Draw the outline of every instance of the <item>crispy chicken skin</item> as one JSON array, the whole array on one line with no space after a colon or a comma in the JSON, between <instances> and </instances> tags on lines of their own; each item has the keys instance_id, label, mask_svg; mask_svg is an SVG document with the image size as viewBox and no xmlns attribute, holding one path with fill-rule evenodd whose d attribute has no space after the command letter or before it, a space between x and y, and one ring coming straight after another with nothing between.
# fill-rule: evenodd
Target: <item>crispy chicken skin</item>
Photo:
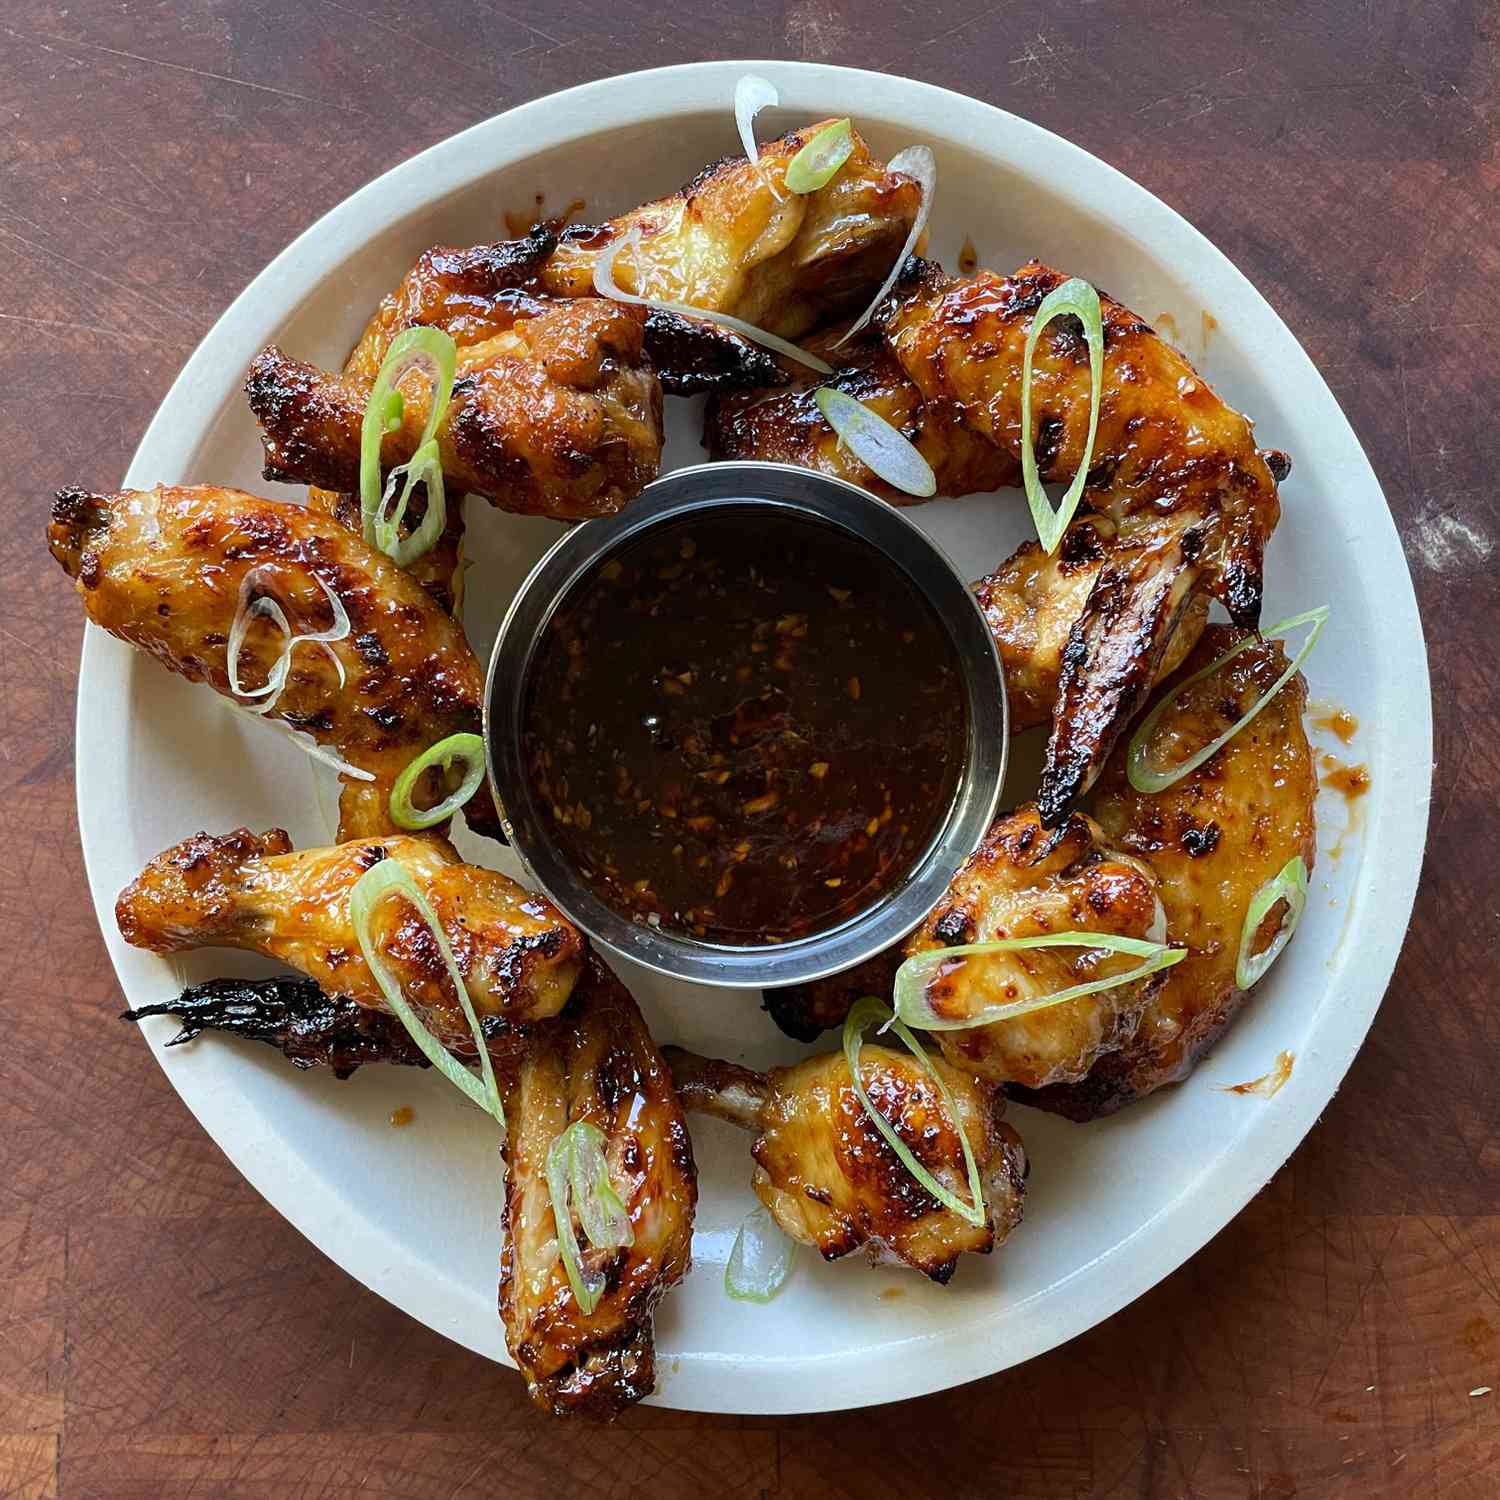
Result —
<instances>
[{"instance_id":1,"label":"crispy chicken skin","mask_svg":"<svg viewBox=\"0 0 1500 1500\"><path fill-rule=\"evenodd\" d=\"M835 364L838 372L823 382L854 397L903 433L917 448L935 471L938 497L984 493L1020 482L1019 462L962 421L958 406L942 398L927 403L876 334L859 338L843 350L833 350L838 331L807 341L804 346ZM716 398L710 402L705 419L704 445L714 460L754 459L794 464L857 484L897 505L915 505L930 497L914 496L879 479L840 439L826 421L815 400L819 384L804 383L784 392L762 390Z\"/></svg>"},{"instance_id":2,"label":"crispy chicken skin","mask_svg":"<svg viewBox=\"0 0 1500 1500\"><path fill-rule=\"evenodd\" d=\"M814 326L860 310L889 271L908 234L921 200L918 183L873 159L863 139L855 132L853 153L830 183L811 194L785 192L784 171L803 144L831 121L820 121L760 147L758 164L736 156L707 167L681 191L592 228L578 225L563 231L547 263L542 283L554 296L582 296L590 293L598 254L637 226L643 235L636 255L626 252L615 261L615 282L626 291L733 315L792 340Z\"/></svg>"},{"instance_id":3,"label":"crispy chicken skin","mask_svg":"<svg viewBox=\"0 0 1500 1500\"><path fill-rule=\"evenodd\" d=\"M1299 673L1255 720L1204 765L1161 793L1138 793L1127 783L1124 746L1117 748L1090 799L1090 809L1114 844L1149 863L1158 876L1170 941L1187 946L1190 957L1164 973L1164 982L1147 1004L1135 1033L1119 1050L1099 1060L1085 1080L1017 1096L1080 1121L1107 1114L1187 1075L1248 999L1235 983L1236 958L1245 916L1255 892L1297 854L1311 867L1315 856L1316 767L1302 721L1308 690ZM1225 730L1285 670L1286 656L1278 641L1256 642L1210 677L1188 689L1164 718L1159 744L1184 758ZM1174 681L1205 667L1246 634L1229 626L1210 626ZM1257 950L1272 941L1280 922L1280 908L1267 915Z\"/></svg>"},{"instance_id":4,"label":"crispy chicken skin","mask_svg":"<svg viewBox=\"0 0 1500 1500\"><path fill-rule=\"evenodd\" d=\"M982 1226L971 1224L932 1198L880 1136L854 1092L843 1052L828 1054L764 1074L669 1047L664 1051L683 1104L756 1132L752 1187L783 1230L832 1261L866 1244L946 1284L963 1252L989 1253L1020 1221L1026 1162L1020 1139L1003 1119L1003 1099L941 1059L932 1059L950 1088L979 1169L989 1216ZM931 1173L963 1200L970 1194L960 1141L939 1091L915 1058L869 1043L861 1054L861 1076L871 1100Z\"/></svg>"},{"instance_id":5,"label":"crispy chicken skin","mask_svg":"<svg viewBox=\"0 0 1500 1500\"><path fill-rule=\"evenodd\" d=\"M1098 514L1074 520L1054 554L1047 556L1036 541L1025 542L999 569L976 582L974 591L996 643L1004 669L1010 731L1016 734L1049 722L1058 699L1069 641L1099 577L1117 561L1122 550L1115 523ZM1206 623L1209 600L1204 594L1190 596L1166 644L1156 681L1174 671L1196 642Z\"/></svg>"},{"instance_id":6,"label":"crispy chicken skin","mask_svg":"<svg viewBox=\"0 0 1500 1500\"><path fill-rule=\"evenodd\" d=\"M554 1414L609 1419L654 1388L653 1309L688 1270L697 1190L691 1144L669 1072L627 990L597 957L589 956L568 1010L502 1083L509 1126L507 1141L506 1239L501 1262L500 1307L509 1347L537 1403ZM584 1119L604 1132L612 1183L630 1215L634 1244L612 1250L592 1248L574 1219L586 1271L603 1271L607 1288L592 1314L581 1313L557 1253L554 1213L546 1178L547 1151L561 1130Z\"/></svg>"},{"instance_id":7,"label":"crispy chicken skin","mask_svg":"<svg viewBox=\"0 0 1500 1500\"><path fill-rule=\"evenodd\" d=\"M1117 735L1142 702L1188 598L1200 589L1220 600L1241 627L1255 627L1260 612L1263 548L1279 517L1277 483L1267 457L1255 448L1250 421L1224 403L1185 359L1127 308L1103 295L1104 371L1098 430L1085 501L1118 525L1122 550L1100 572L1068 641L1039 803L1045 823L1054 827L1096 778ZM894 355L927 401L947 397L960 405L969 423L1018 459L1024 345L1035 311L1066 276L1033 260L1009 278L985 270L955 280L930 263L913 260L878 318ZM1051 322L1038 343L1032 374L1038 466L1042 480L1067 480L1076 471L1087 439L1091 390L1087 346L1073 319Z\"/></svg>"},{"instance_id":8,"label":"crispy chicken skin","mask_svg":"<svg viewBox=\"0 0 1500 1500\"><path fill-rule=\"evenodd\" d=\"M896 969L905 957L928 950L1064 931L1096 931L1159 940L1162 920L1157 878L1142 860L1120 852L1089 817L1073 813L1058 830L1044 830L1034 803L998 819L928 917L904 942L846 974L767 994L767 1005L779 1025L806 1040L823 1028L841 1023L855 999L870 992L889 1001ZM1127 1043L1160 978L1155 976L994 1024L930 1034L953 1065L990 1083L1042 1084L1083 1078L1101 1056ZM927 988L934 1011L958 1019L990 1005L1052 992L1136 965L1138 959L1100 958L1096 949L1051 948L970 957L936 973Z\"/></svg>"},{"instance_id":9,"label":"crispy chicken skin","mask_svg":"<svg viewBox=\"0 0 1500 1500\"><path fill-rule=\"evenodd\" d=\"M445 838L399 835L295 852L280 828L258 835L242 829L217 837L202 832L161 853L119 896L115 914L121 935L134 946L165 954L208 947L240 948L273 957L313 979L327 995L385 1011L385 998L362 956L349 913L349 894L362 873L382 860L395 857L408 870L438 916L478 1016L495 1019L497 1035L556 1015L568 1000L583 966L584 938L543 898L529 893L497 871L464 864ZM374 913L375 946L407 999L446 1047L472 1054L472 1036L430 928L400 894L389 896Z\"/></svg>"},{"instance_id":10,"label":"crispy chicken skin","mask_svg":"<svg viewBox=\"0 0 1500 1500\"><path fill-rule=\"evenodd\" d=\"M48 533L51 553L76 582L88 616L98 626L146 651L169 669L229 697L227 643L245 574L256 567L298 632L329 629L334 619L320 582L340 599L350 619L350 636L329 645L344 667L344 683L325 651L306 644L295 649L286 688L269 716L313 736L374 780L345 779L340 805L340 837L393 832L388 802L394 780L414 756L450 734L480 730L483 674L460 628L406 572L343 527L307 507L259 498L237 490L204 485L96 495L77 488L58 492ZM251 621L240 656L240 682L252 688L263 684L284 638L263 615ZM476 798L465 811L470 827L494 835L499 826L488 798Z\"/></svg>"},{"instance_id":11,"label":"crispy chicken skin","mask_svg":"<svg viewBox=\"0 0 1500 1500\"><path fill-rule=\"evenodd\" d=\"M503 510L575 521L617 511L657 475L662 445L661 384L642 359L643 311L596 297L556 305L482 342L459 348L452 398L436 434L445 483L455 494L478 493ZM254 359L245 385L250 407L261 425L266 477L347 492L358 488L361 428L372 382L362 375L337 375L289 357L273 344ZM413 370L399 383L405 402L401 424L382 439L381 460L385 473L412 458L430 409L431 385L424 373Z\"/></svg>"}]
</instances>

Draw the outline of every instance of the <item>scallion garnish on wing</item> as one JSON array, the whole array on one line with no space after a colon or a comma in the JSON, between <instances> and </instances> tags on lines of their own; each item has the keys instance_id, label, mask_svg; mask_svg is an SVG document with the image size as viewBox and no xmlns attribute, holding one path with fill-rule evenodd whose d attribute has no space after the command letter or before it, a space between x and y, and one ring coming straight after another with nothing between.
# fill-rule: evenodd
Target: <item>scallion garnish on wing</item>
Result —
<instances>
[{"instance_id":1,"label":"scallion garnish on wing","mask_svg":"<svg viewBox=\"0 0 1500 1500\"><path fill-rule=\"evenodd\" d=\"M817 191L829 183L852 154L854 144L851 119L843 118L825 126L804 143L788 164L784 178L787 190L799 196Z\"/></svg>"},{"instance_id":2,"label":"scallion garnish on wing","mask_svg":"<svg viewBox=\"0 0 1500 1500\"><path fill-rule=\"evenodd\" d=\"M733 1299L764 1304L772 1300L784 1286L794 1263L797 1244L780 1229L764 1205L755 1207L742 1221L725 1268L724 1284L726 1293Z\"/></svg>"},{"instance_id":3,"label":"scallion garnish on wing","mask_svg":"<svg viewBox=\"0 0 1500 1500\"><path fill-rule=\"evenodd\" d=\"M985 1224L987 1215L978 1167L951 1090L907 1025L876 997L866 997L854 1004L844 1024L843 1047L856 1097L882 1137L910 1173L933 1198L976 1227ZM878 1022L893 1029L934 1082L960 1141L966 1167L971 1201L966 1203L940 1181L915 1155L888 1120L875 1107L864 1084L860 1064L864 1032Z\"/></svg>"},{"instance_id":4,"label":"scallion garnish on wing","mask_svg":"<svg viewBox=\"0 0 1500 1500\"><path fill-rule=\"evenodd\" d=\"M1071 278L1045 296L1032 321L1024 349L1021 395L1021 449L1023 482L1037 534L1047 556L1055 552L1079 504L1092 459L1098 425L1103 373L1103 337L1102 310L1097 290L1083 279ZM1091 385L1088 435L1079 467L1055 511L1039 479L1031 420L1033 359L1036 345L1048 322L1065 313L1077 316L1082 324L1089 352Z\"/></svg>"},{"instance_id":5,"label":"scallion garnish on wing","mask_svg":"<svg viewBox=\"0 0 1500 1500\"><path fill-rule=\"evenodd\" d=\"M258 590L269 589L276 572L275 564L262 564L247 570L241 581L236 610L226 645L226 663L230 692L238 699L265 698L265 702L255 706L245 703L236 705L259 717L270 713L275 707L285 687L290 671L292 652L299 643L318 644L330 658L338 672L340 688L347 680L343 663L330 644L350 635L350 620L340 598L319 578L313 577L330 604L334 624L327 630L295 634L280 601ZM245 689L239 681L239 659L250 623L257 617L268 617L285 637L280 652L268 671L266 682L258 689Z\"/></svg>"},{"instance_id":6,"label":"scallion garnish on wing","mask_svg":"<svg viewBox=\"0 0 1500 1500\"><path fill-rule=\"evenodd\" d=\"M309 733L293 729L291 724L262 717L253 710L226 697L220 700L231 710L243 716L252 723L259 724L289 740L298 748L315 760L331 767L342 775L361 781L375 781L374 773L351 764L326 746L321 744Z\"/></svg>"},{"instance_id":7,"label":"scallion garnish on wing","mask_svg":"<svg viewBox=\"0 0 1500 1500\"><path fill-rule=\"evenodd\" d=\"M456 367L456 344L446 332L429 326L406 329L393 339L372 386L361 429L360 496L363 538L404 567L431 549L446 526L446 504L436 432L451 399ZM428 415L411 460L393 469L382 490L381 447L384 436L402 425L405 401L397 383L411 368L424 367L433 385ZM399 533L412 489L418 481L426 483L427 509L421 524L408 539ZM402 483L398 498L395 493L398 479Z\"/></svg>"},{"instance_id":8,"label":"scallion garnish on wing","mask_svg":"<svg viewBox=\"0 0 1500 1500\"><path fill-rule=\"evenodd\" d=\"M921 186L922 196L908 236L882 284L865 309L832 348L841 348L870 321L879 305L890 291L926 227L936 189L936 163L930 148L920 145L906 148L891 158L887 164L889 170L911 177Z\"/></svg>"},{"instance_id":9,"label":"scallion garnish on wing","mask_svg":"<svg viewBox=\"0 0 1500 1500\"><path fill-rule=\"evenodd\" d=\"M1128 744L1126 765L1129 784L1142 793L1159 793L1201 766L1247 726L1271 702L1307 659L1329 618L1330 606L1321 606L1265 628L1259 638L1275 638L1302 627L1310 627L1306 641L1271 687L1227 730L1185 760L1165 767L1151 759L1151 743L1160 722L1178 696L1195 684L1213 674L1258 640L1256 635L1248 635L1208 665L1184 680L1158 702L1139 725Z\"/></svg>"},{"instance_id":10,"label":"scallion garnish on wing","mask_svg":"<svg viewBox=\"0 0 1500 1500\"><path fill-rule=\"evenodd\" d=\"M1140 980L1182 961L1189 950L1154 941L1101 932L1071 931L926 950L908 957L897 970L894 987L895 1013L906 1024L924 1030L960 1030L1010 1020L1069 1001ZM928 992L931 980L946 964L976 956L1053 947L1074 947L1118 953L1142 959L1141 963L1124 972L1083 982L1046 995L1025 997L988 1005L968 1016L952 1017L934 1008Z\"/></svg>"},{"instance_id":11,"label":"scallion garnish on wing","mask_svg":"<svg viewBox=\"0 0 1500 1500\"><path fill-rule=\"evenodd\" d=\"M747 74L738 79L735 92L735 118L741 142L747 159L752 165L759 166L760 158L753 127L756 115L764 108L775 108L779 103L779 93L773 84L759 75ZM771 179L765 178L776 201L782 201L782 196Z\"/></svg>"},{"instance_id":12,"label":"scallion garnish on wing","mask_svg":"<svg viewBox=\"0 0 1500 1500\"><path fill-rule=\"evenodd\" d=\"M604 1137L598 1126L586 1121L576 1121L554 1138L547 1153L546 1174L560 1256L578 1307L586 1315L592 1314L605 1290L606 1278L602 1271L586 1272L573 1223L575 1210L592 1247L610 1250L633 1243L633 1233L627 1213L610 1179Z\"/></svg>"},{"instance_id":13,"label":"scallion garnish on wing","mask_svg":"<svg viewBox=\"0 0 1500 1500\"><path fill-rule=\"evenodd\" d=\"M432 907L410 872L395 857L387 857L367 870L352 887L349 899L350 918L362 955L390 1007L432 1065L504 1128L504 1111L484 1035L448 939ZM479 1079L439 1041L413 1009L379 950L374 916L381 903L394 895L409 902L431 931L476 1045L481 1075Z\"/></svg>"},{"instance_id":14,"label":"scallion garnish on wing","mask_svg":"<svg viewBox=\"0 0 1500 1500\"><path fill-rule=\"evenodd\" d=\"M815 393L815 400L821 412L842 443L882 480L907 493L924 498L936 494L936 476L925 458L899 430L867 406L835 387L823 386Z\"/></svg>"},{"instance_id":15,"label":"scallion garnish on wing","mask_svg":"<svg viewBox=\"0 0 1500 1500\"><path fill-rule=\"evenodd\" d=\"M1236 985L1244 991L1257 983L1278 957L1296 930L1307 902L1309 875L1307 866L1300 856L1293 856L1277 875L1265 883L1255 894L1248 909L1242 930L1236 965ZM1251 950L1260 926L1275 905L1283 900L1287 908L1275 936L1262 953L1253 954Z\"/></svg>"},{"instance_id":16,"label":"scallion garnish on wing","mask_svg":"<svg viewBox=\"0 0 1500 1500\"><path fill-rule=\"evenodd\" d=\"M472 797L484 778L486 762L484 741L478 734L457 732L436 743L408 763L395 781L390 798L390 815L398 827L414 831L433 827L449 818ZM412 801L412 793L419 778L430 768L439 766L447 772L456 760L465 766L463 780L455 791L429 809L417 808Z\"/></svg>"},{"instance_id":17,"label":"scallion garnish on wing","mask_svg":"<svg viewBox=\"0 0 1500 1500\"><path fill-rule=\"evenodd\" d=\"M623 290L616 282L614 271L616 259L627 247L634 254L641 243L641 230L636 226L605 250L596 258L593 276L594 288L599 295L623 303L657 309L717 324L823 374L833 374L832 366L817 356L780 337L733 316L669 300L650 298Z\"/></svg>"}]
</instances>

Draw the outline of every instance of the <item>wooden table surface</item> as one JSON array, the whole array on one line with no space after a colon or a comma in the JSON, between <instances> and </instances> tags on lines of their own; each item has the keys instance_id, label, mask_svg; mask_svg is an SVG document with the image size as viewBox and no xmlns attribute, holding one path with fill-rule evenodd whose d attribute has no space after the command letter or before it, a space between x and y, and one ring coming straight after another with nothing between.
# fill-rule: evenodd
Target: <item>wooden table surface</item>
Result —
<instances>
[{"instance_id":1,"label":"wooden table surface","mask_svg":"<svg viewBox=\"0 0 1500 1500\"><path fill-rule=\"evenodd\" d=\"M0 768L11 831L0 854L0 906L16 937L2 997L11 1037L0 1063L0 1495L23 1499L523 1495L737 1496L1238 1497L1494 1496L1500 1493L1500 1033L1496 1005L1496 762L1500 389L1489 301L1497 286L1497 8L1467 0L1104 0L994 5L796 0L766 4L446 0L7 0L0 15L0 412L10 526L0 541ZM1400 526L1428 628L1438 752L1425 880L1399 969L1370 1037L1329 1111L1275 1181L1193 1261L1109 1323L1021 1369L903 1406L806 1419L734 1419L639 1408L610 1431L550 1422L529 1406L518 1381L406 1318L330 1264L258 1198L195 1123L126 1027L87 895L75 827L72 743L81 612L42 544L50 493L62 483L114 484L179 366L230 299L290 238L372 176L451 132L534 96L632 67L729 56L785 56L867 66L941 83L1036 119L1120 167L1188 216L1243 268L1302 338L1365 442Z\"/></svg>"}]
</instances>

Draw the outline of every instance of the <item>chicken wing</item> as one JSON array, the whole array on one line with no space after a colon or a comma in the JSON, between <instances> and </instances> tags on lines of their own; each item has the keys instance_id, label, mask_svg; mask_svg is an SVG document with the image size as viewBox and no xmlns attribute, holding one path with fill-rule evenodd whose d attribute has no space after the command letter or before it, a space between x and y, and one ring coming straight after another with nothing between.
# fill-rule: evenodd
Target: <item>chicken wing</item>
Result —
<instances>
[{"instance_id":1,"label":"chicken wing","mask_svg":"<svg viewBox=\"0 0 1500 1500\"><path fill-rule=\"evenodd\" d=\"M1090 809L1110 839L1156 871L1170 941L1188 947L1189 958L1165 972L1163 984L1147 1002L1136 1032L1116 1052L1100 1058L1085 1080L1016 1096L1080 1121L1104 1115L1186 1076L1248 1000L1234 978L1242 928L1254 894L1296 855L1311 869L1315 855L1316 768L1302 720L1308 691L1300 674L1289 682L1255 720L1206 763L1161 793L1139 793L1127 782L1124 746L1117 748L1090 799ZM1258 641L1179 697L1161 722L1159 743L1185 758L1227 729L1275 680L1287 663L1279 641ZM1209 626L1175 682L1205 667L1247 634L1230 626ZM1267 915L1256 951L1273 940L1283 915L1280 903Z\"/></svg>"},{"instance_id":2,"label":"chicken wing","mask_svg":"<svg viewBox=\"0 0 1500 1500\"><path fill-rule=\"evenodd\" d=\"M916 446L935 472L938 497L986 492L1020 482L1019 463L979 432L966 425L956 404L941 398L927 403L876 334L861 338L842 351L831 348L841 330L805 342L805 347L838 365L836 375L822 382L851 395L899 430ZM820 385L803 383L785 392L761 390L714 398L705 416L704 445L714 460L754 459L793 464L857 484L897 505L915 505L930 497L916 497L881 480L843 443L825 419L815 400Z\"/></svg>"},{"instance_id":3,"label":"chicken wing","mask_svg":"<svg viewBox=\"0 0 1500 1500\"><path fill-rule=\"evenodd\" d=\"M950 1090L979 1169L988 1214L978 1227L936 1201L908 1170L877 1131L855 1093L842 1051L762 1074L670 1047L664 1051L683 1104L756 1132L752 1187L785 1233L833 1261L866 1244L946 1284L963 1252L989 1253L1019 1223L1027 1162L1018 1136L1003 1119L1003 1099L941 1059L933 1059ZM962 1200L968 1200L969 1188L959 1135L935 1084L914 1058L881 1046L866 1044L861 1055L861 1077L871 1100L927 1169Z\"/></svg>"},{"instance_id":4,"label":"chicken wing","mask_svg":"<svg viewBox=\"0 0 1500 1500\"><path fill-rule=\"evenodd\" d=\"M500 1305L509 1347L537 1403L552 1412L610 1419L654 1386L653 1310L662 1296L689 1268L697 1176L689 1137L668 1070L624 985L595 957L590 957L567 1013L502 1081L508 1120L506 1218L508 1231L501 1261ZM546 1179L546 1157L553 1140L571 1124L587 1120L604 1132L611 1180L631 1220L633 1244L612 1250L587 1247L580 1235L585 1270L605 1277L605 1290L593 1313L582 1314L558 1256L553 1206Z\"/></svg>"},{"instance_id":5,"label":"chicken wing","mask_svg":"<svg viewBox=\"0 0 1500 1500\"><path fill-rule=\"evenodd\" d=\"M393 832L388 803L395 779L414 756L452 733L479 731L484 677L460 628L409 575L349 531L314 510L214 486L162 487L102 496L76 488L58 492L49 529L49 549L75 580L91 621L150 654L168 668L231 698L226 649L244 581L252 569L301 631L328 629L334 620L324 588L339 598L350 620L350 635L329 645L343 671L323 651L306 646L295 651L284 691L269 716L310 734L371 779L342 778L340 837ZM270 618L252 619L239 658L241 682L262 684L283 641ZM496 836L500 823L483 788L464 813L471 828Z\"/></svg>"},{"instance_id":6,"label":"chicken wing","mask_svg":"<svg viewBox=\"0 0 1500 1500\"><path fill-rule=\"evenodd\" d=\"M276 828L258 836L242 828L225 836L194 835L156 857L117 899L116 918L122 936L132 945L164 954L207 947L236 947L273 957L313 979L327 996L382 1011L388 1004L363 958L349 912L349 894L361 874L385 858L399 859L425 895L447 936L476 1013L495 1039L557 1014L568 1000L583 966L584 938L545 899L529 893L497 871L464 864L444 838L400 835L293 853L288 835ZM376 910L374 947L416 1011L451 1051L473 1054L472 1036L438 948L421 916L398 894Z\"/></svg>"},{"instance_id":7,"label":"chicken wing","mask_svg":"<svg viewBox=\"0 0 1500 1500\"><path fill-rule=\"evenodd\" d=\"M928 950L1065 931L1093 931L1161 941L1164 926L1156 876L1141 860L1119 852L1090 818L1074 813L1058 830L1044 831L1034 804L998 819L925 921L903 942L851 973L767 994L765 1003L779 1025L797 1035L840 1022L854 1000L867 992L889 999L897 967L905 958ZM931 1033L952 1065L989 1082L1039 1086L1084 1077L1099 1057L1127 1043L1162 976L1157 975L1001 1022ZM987 1006L1053 992L1133 966L1140 961L1094 950L1058 947L968 957L936 971L927 987L934 1012L952 1019L970 1017Z\"/></svg>"},{"instance_id":8,"label":"chicken wing","mask_svg":"<svg viewBox=\"0 0 1500 1500\"><path fill-rule=\"evenodd\" d=\"M546 265L542 283L552 295L575 297L590 293L598 254L637 227L643 236L635 254L623 254L615 263L615 282L626 291L733 315L788 339L862 308L892 266L916 217L921 191L916 181L877 162L857 132L851 157L825 187L804 195L784 191L785 169L804 143L831 121L822 121L760 146L758 164L737 156L709 166L677 194L642 206L599 227L573 226L563 231Z\"/></svg>"},{"instance_id":9,"label":"chicken wing","mask_svg":"<svg viewBox=\"0 0 1500 1500\"><path fill-rule=\"evenodd\" d=\"M459 348L451 403L435 431L445 482L455 493L478 493L505 511L574 520L615 512L657 475L663 441L661 384L642 358L642 309L595 297L555 305L497 335ZM372 381L363 375L336 375L290 357L271 345L253 360L245 387L250 406L261 425L266 477L347 492L358 488L361 430ZM398 383L404 399L403 420L382 441L381 460L384 473L412 458L428 416L432 389L424 372L413 370Z\"/></svg>"},{"instance_id":10,"label":"chicken wing","mask_svg":"<svg viewBox=\"0 0 1500 1500\"><path fill-rule=\"evenodd\" d=\"M1200 589L1219 599L1239 625L1253 628L1260 615L1263 548L1280 514L1272 461L1284 473L1284 461L1255 449L1250 421L1226 405L1184 359L1133 313L1108 297L1101 297L1104 322L1104 368L1098 430L1085 500L1117 524L1123 547L1101 571L1069 636L1039 801L1046 826L1055 826L1095 780L1119 731L1140 707L1187 601ZM1008 279L987 271L954 280L930 263L913 260L878 320L896 358L927 401L946 398L958 403L968 422L1018 459L1024 345L1034 315L1046 295L1066 280L1061 273L1031 261ZM1087 346L1073 319L1050 323L1037 346L1032 382L1040 478L1069 479L1082 459L1089 425L1091 387Z\"/></svg>"}]
</instances>

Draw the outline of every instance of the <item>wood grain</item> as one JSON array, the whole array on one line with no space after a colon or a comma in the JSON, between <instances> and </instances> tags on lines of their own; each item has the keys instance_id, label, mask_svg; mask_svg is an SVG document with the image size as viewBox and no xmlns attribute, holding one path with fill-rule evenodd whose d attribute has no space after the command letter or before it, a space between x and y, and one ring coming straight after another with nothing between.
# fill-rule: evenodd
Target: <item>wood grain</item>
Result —
<instances>
[{"instance_id":1,"label":"wood grain","mask_svg":"<svg viewBox=\"0 0 1500 1500\"><path fill-rule=\"evenodd\" d=\"M7 0L0 26L0 391L10 525L0 535L0 765L12 830L0 855L0 901L13 929L3 1001L11 1033L0 1076L0 1496L39 1500L590 1495L1132 1497L1489 1497L1500 1493L1500 1393L1500 1316L1500 1164L1496 912L1487 858L1500 836L1496 648L1500 382L1487 315L1497 285L1497 8L1474 0L1241 0L885 5L819 0L767 4L404 0ZM125 1028L85 890L72 793L73 710L81 616L40 541L50 492L62 482L113 483L176 370L228 301L287 240L372 175L455 130L534 95L633 67L720 56L806 57L906 73L994 101L1066 134L1143 182L1216 239L1271 299L1320 365L1368 448L1401 527L1428 627L1439 754L1425 881L1405 954L1366 1048L1307 1144L1247 1210L1183 1270L1104 1326L1022 1369L896 1409L800 1420L710 1418L639 1409L610 1432L550 1424L527 1406L518 1382L408 1320L331 1266L255 1196L198 1128Z\"/></svg>"}]
</instances>

